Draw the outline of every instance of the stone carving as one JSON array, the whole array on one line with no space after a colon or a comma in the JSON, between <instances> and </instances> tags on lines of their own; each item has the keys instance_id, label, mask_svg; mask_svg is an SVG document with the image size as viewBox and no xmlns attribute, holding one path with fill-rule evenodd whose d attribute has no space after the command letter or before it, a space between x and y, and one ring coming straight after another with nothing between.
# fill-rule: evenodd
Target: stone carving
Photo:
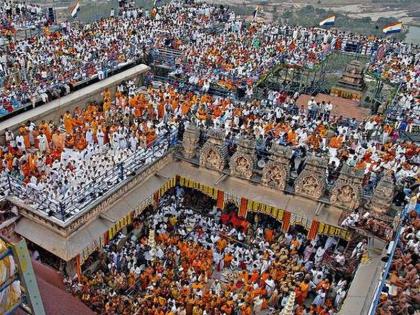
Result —
<instances>
[{"instance_id":1,"label":"stone carving","mask_svg":"<svg viewBox=\"0 0 420 315\"><path fill-rule=\"evenodd\" d=\"M183 156L188 159L192 159L196 156L197 148L200 136L200 129L195 126L196 125L190 124L185 130L183 136L182 144L183 146Z\"/></svg>"},{"instance_id":2,"label":"stone carving","mask_svg":"<svg viewBox=\"0 0 420 315\"><path fill-rule=\"evenodd\" d=\"M223 130L217 129L210 129L207 133L208 139L202 148L200 154L200 166L217 171L222 172L225 167L227 153L227 149L224 143L224 134Z\"/></svg>"},{"instance_id":3,"label":"stone carving","mask_svg":"<svg viewBox=\"0 0 420 315\"><path fill-rule=\"evenodd\" d=\"M270 149L271 156L270 154L269 160L263 169L263 173L261 182L265 186L273 188L279 190L284 190L286 186L288 175L289 177L290 167L289 165L292 154L291 148L287 147L281 146L275 142Z\"/></svg>"},{"instance_id":4,"label":"stone carving","mask_svg":"<svg viewBox=\"0 0 420 315\"><path fill-rule=\"evenodd\" d=\"M351 210L358 208L360 204L362 195L362 188L363 174L360 172L356 172L354 168L350 168L347 164L344 164L340 173L339 177L335 183L333 188L331 192L330 201L333 205Z\"/></svg>"},{"instance_id":5,"label":"stone carving","mask_svg":"<svg viewBox=\"0 0 420 315\"><path fill-rule=\"evenodd\" d=\"M312 155L306 159L306 164L302 172L300 173L295 182L295 194L306 197L312 199L318 200L324 193L326 185L326 176L327 160L323 158Z\"/></svg>"},{"instance_id":6,"label":"stone carving","mask_svg":"<svg viewBox=\"0 0 420 315\"><path fill-rule=\"evenodd\" d=\"M243 138L238 141L238 145L237 150L233 155L230 160L230 171L231 175L246 179L250 179L252 177L254 164L256 159L255 154L255 141L245 138Z\"/></svg>"},{"instance_id":7,"label":"stone carving","mask_svg":"<svg viewBox=\"0 0 420 315\"><path fill-rule=\"evenodd\" d=\"M393 178L390 174L385 174L381 179L377 185L375 189L370 203L369 208L379 214L385 214L391 207L394 196L395 186Z\"/></svg>"}]
</instances>

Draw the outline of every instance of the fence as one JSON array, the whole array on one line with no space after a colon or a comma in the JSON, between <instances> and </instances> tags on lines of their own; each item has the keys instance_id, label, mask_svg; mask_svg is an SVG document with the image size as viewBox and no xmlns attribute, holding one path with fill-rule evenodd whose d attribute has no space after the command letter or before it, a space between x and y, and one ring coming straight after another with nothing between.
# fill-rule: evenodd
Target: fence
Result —
<instances>
[{"instance_id":1,"label":"fence","mask_svg":"<svg viewBox=\"0 0 420 315\"><path fill-rule=\"evenodd\" d=\"M112 169L103 175L95 177L90 183L82 184L80 189L73 192L61 200L53 198L44 191L39 191L30 187L18 179L10 175L7 177L10 194L15 196L23 200L36 210L58 219L64 222L68 219L86 209L96 201L106 194L113 192L119 187L126 183L129 179L143 170L149 165L161 157L172 147L176 145L178 131L174 130L165 134L156 140L145 150L138 150L132 155L123 160Z\"/></svg>"},{"instance_id":2,"label":"fence","mask_svg":"<svg viewBox=\"0 0 420 315\"><path fill-rule=\"evenodd\" d=\"M383 289L387 280L392 263L395 253L397 247L399 243L402 230L402 226L401 223L405 217L407 213L408 209L408 204L405 209L401 212L400 219L400 224L397 229L396 235L394 239L390 244L391 248L387 251L390 253L387 261L385 264L383 271L382 276L376 288L372 303L371 303L368 315L375 315Z\"/></svg>"}]
</instances>

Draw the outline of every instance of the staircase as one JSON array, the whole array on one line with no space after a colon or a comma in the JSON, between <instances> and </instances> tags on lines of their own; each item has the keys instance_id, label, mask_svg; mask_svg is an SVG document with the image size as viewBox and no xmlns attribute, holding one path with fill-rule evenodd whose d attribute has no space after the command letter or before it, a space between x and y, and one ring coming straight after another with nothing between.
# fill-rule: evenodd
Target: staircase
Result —
<instances>
[{"instance_id":1,"label":"staircase","mask_svg":"<svg viewBox=\"0 0 420 315\"><path fill-rule=\"evenodd\" d=\"M172 70L174 70L176 65L176 59L182 56L181 50L177 50L168 48L158 48L152 52L153 60L153 66L166 68Z\"/></svg>"}]
</instances>

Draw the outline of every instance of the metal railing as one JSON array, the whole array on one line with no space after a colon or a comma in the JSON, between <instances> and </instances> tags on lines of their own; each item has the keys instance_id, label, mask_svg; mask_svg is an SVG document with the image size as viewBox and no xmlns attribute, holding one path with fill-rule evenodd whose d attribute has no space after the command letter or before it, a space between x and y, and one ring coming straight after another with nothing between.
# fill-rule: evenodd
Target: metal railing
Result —
<instances>
[{"instance_id":1,"label":"metal railing","mask_svg":"<svg viewBox=\"0 0 420 315\"><path fill-rule=\"evenodd\" d=\"M29 204L34 209L64 222L79 213L85 210L98 200L106 195L116 191L120 187L127 183L131 178L143 170L149 165L164 156L167 151L177 143L177 136L178 130L174 130L163 135L157 139L144 150L138 150L133 154L114 166L115 167L104 174L96 177L87 184L82 184L79 190L73 192L68 196L60 200L52 198L44 191L39 191L30 187L17 178L9 175L7 177L10 194Z\"/></svg>"},{"instance_id":2,"label":"metal railing","mask_svg":"<svg viewBox=\"0 0 420 315\"><path fill-rule=\"evenodd\" d=\"M391 248L388 250L389 254L388 260L387 260L383 269L382 277L380 279L375 291L373 299L369 309L368 315L375 315L377 310L382 292L388 278L389 272L392 264L396 249L399 244L402 230L402 223L407 213L408 209L408 204L401 213L400 216L400 223L397 229L396 235L394 239L390 244Z\"/></svg>"}]
</instances>

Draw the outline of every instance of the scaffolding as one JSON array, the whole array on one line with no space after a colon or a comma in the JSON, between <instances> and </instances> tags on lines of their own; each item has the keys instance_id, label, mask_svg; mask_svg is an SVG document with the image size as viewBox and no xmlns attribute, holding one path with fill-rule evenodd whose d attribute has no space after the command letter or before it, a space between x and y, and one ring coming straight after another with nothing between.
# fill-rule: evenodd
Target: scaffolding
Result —
<instances>
[{"instance_id":1,"label":"scaffolding","mask_svg":"<svg viewBox=\"0 0 420 315\"><path fill-rule=\"evenodd\" d=\"M277 91L284 91L288 93L300 93L309 94L324 93L327 91L326 80L326 69L327 61L325 60L320 63L310 67L282 63L277 66L257 83L257 88L266 88Z\"/></svg>"},{"instance_id":2,"label":"scaffolding","mask_svg":"<svg viewBox=\"0 0 420 315\"><path fill-rule=\"evenodd\" d=\"M4 293L5 296L0 303L0 310L2 314L8 315L14 314L18 307L27 314L38 315L46 315L37 283L30 256L24 239L15 244L10 243L3 239L0 239L1 244L0 251L0 264L5 268L1 268L1 272L6 273L1 275L4 280L0 285L0 293Z\"/></svg>"}]
</instances>

